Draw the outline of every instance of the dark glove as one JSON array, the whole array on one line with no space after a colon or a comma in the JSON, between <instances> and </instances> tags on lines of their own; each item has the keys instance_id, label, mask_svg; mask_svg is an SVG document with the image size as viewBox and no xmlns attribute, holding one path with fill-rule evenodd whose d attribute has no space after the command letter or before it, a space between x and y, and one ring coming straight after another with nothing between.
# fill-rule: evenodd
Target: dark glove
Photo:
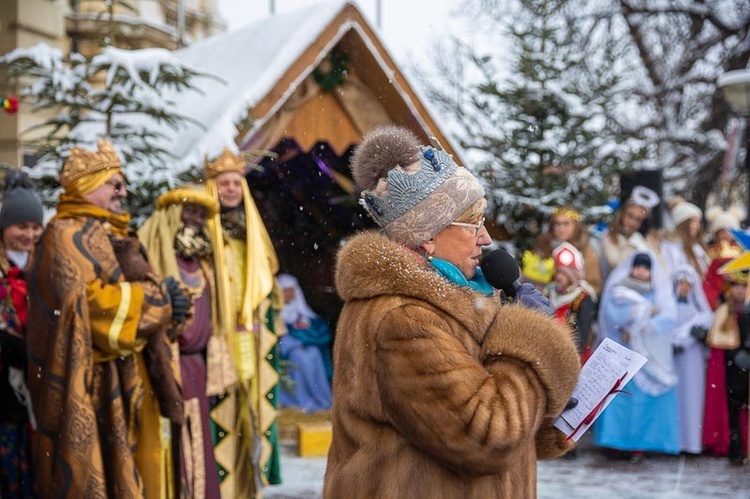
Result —
<instances>
[{"instance_id":1,"label":"dark glove","mask_svg":"<svg viewBox=\"0 0 750 499\"><path fill-rule=\"evenodd\" d=\"M172 306L172 319L174 322L181 323L185 321L187 317L187 313L191 304L189 299L182 290L178 281L174 277L170 276L163 280L163 282L170 297L170 301Z\"/></svg>"},{"instance_id":2,"label":"dark glove","mask_svg":"<svg viewBox=\"0 0 750 499\"><path fill-rule=\"evenodd\" d=\"M526 307L531 309L535 309L549 315L554 315L554 309L550 301L545 297L530 283L523 283L516 291L514 299Z\"/></svg>"},{"instance_id":3,"label":"dark glove","mask_svg":"<svg viewBox=\"0 0 750 499\"><path fill-rule=\"evenodd\" d=\"M579 401L576 397L571 397L566 405L564 409L564 411L570 410L574 408L578 405Z\"/></svg>"},{"instance_id":4,"label":"dark glove","mask_svg":"<svg viewBox=\"0 0 750 499\"><path fill-rule=\"evenodd\" d=\"M734 365L741 370L745 371L750 369L750 355L747 350L741 349L735 354L734 359Z\"/></svg>"},{"instance_id":5,"label":"dark glove","mask_svg":"<svg viewBox=\"0 0 750 499\"><path fill-rule=\"evenodd\" d=\"M690 329L690 335L698 341L700 342L704 342L706 338L708 333L708 329L703 326L695 325Z\"/></svg>"}]
</instances>

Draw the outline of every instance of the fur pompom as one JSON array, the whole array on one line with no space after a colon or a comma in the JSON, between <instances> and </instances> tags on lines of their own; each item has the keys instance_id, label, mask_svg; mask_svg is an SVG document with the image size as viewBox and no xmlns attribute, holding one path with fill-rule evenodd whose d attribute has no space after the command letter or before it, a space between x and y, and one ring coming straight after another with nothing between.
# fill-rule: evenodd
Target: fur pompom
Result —
<instances>
[{"instance_id":1,"label":"fur pompom","mask_svg":"<svg viewBox=\"0 0 750 499\"><path fill-rule=\"evenodd\" d=\"M397 166L405 167L419 160L419 151L420 143L416 136L406 128L390 125L375 128L365 136L362 142L356 149L352 158L351 167L354 180L359 187L365 190L374 190L378 184L378 180L387 176L388 171Z\"/></svg>"},{"instance_id":2,"label":"fur pompom","mask_svg":"<svg viewBox=\"0 0 750 499\"><path fill-rule=\"evenodd\" d=\"M705 214L705 218L708 223L713 223L723 212L720 206L712 206L706 210Z\"/></svg>"},{"instance_id":3,"label":"fur pompom","mask_svg":"<svg viewBox=\"0 0 750 499\"><path fill-rule=\"evenodd\" d=\"M3 192L5 192L18 188L33 190L33 185L28 175L20 169L14 168L10 168L5 175L3 183Z\"/></svg>"},{"instance_id":4,"label":"fur pompom","mask_svg":"<svg viewBox=\"0 0 750 499\"><path fill-rule=\"evenodd\" d=\"M705 216L708 232L715 235L719 230L724 229L728 230L733 229L740 229L741 221L745 219L746 215L746 211L742 206L734 205L725 211L719 206L713 206L706 211Z\"/></svg>"},{"instance_id":5,"label":"fur pompom","mask_svg":"<svg viewBox=\"0 0 750 499\"><path fill-rule=\"evenodd\" d=\"M746 215L746 211L743 207L735 205L731 206L728 210L724 211L721 207L715 205L708 209L705 214L705 218L708 223L713 223L717 220L723 215L725 216L728 215L740 221L745 219Z\"/></svg>"},{"instance_id":6,"label":"fur pompom","mask_svg":"<svg viewBox=\"0 0 750 499\"><path fill-rule=\"evenodd\" d=\"M747 213L746 209L742 206L734 205L728 209L728 213L729 213L734 217L741 221L746 219Z\"/></svg>"}]
</instances>

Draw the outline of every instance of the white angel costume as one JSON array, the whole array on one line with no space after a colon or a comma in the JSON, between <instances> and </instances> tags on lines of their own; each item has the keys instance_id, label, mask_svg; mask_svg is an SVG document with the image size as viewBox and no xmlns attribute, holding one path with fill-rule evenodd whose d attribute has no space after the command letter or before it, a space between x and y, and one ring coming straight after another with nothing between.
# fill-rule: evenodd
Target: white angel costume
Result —
<instances>
[{"instance_id":1,"label":"white angel costume","mask_svg":"<svg viewBox=\"0 0 750 499\"><path fill-rule=\"evenodd\" d=\"M702 340L696 338L691 332L694 328L710 329L713 313L707 301L697 272L688 264L675 271L672 278L677 310L677 319L673 332L674 357L675 367L678 378L677 390L678 410L680 418L680 447L682 451L697 454L702 452L702 433L705 393L707 348ZM678 296L677 287L680 280L687 281L691 288L684 300Z\"/></svg>"},{"instance_id":2,"label":"white angel costume","mask_svg":"<svg viewBox=\"0 0 750 499\"><path fill-rule=\"evenodd\" d=\"M644 355L649 361L623 389L631 395L619 394L598 419L595 430L595 441L598 446L628 451L648 451L675 454L679 453L678 421L676 387L678 379L673 360L672 333L676 317L676 310L670 280L658 263L655 254L649 251L638 251L633 253L613 270L606 283L601 299L599 333L602 338L608 337ZM651 281L640 281L631 277L633 262L637 255L648 255L651 266Z\"/></svg>"}]
</instances>

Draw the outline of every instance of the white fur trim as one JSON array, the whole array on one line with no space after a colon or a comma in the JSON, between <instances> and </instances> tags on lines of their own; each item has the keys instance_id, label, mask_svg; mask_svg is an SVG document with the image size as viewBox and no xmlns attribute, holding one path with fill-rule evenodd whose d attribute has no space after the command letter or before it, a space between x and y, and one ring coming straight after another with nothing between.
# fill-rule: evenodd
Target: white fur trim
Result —
<instances>
[{"instance_id":1,"label":"white fur trim","mask_svg":"<svg viewBox=\"0 0 750 499\"><path fill-rule=\"evenodd\" d=\"M629 199L630 202L637 205L642 206L650 210L659 204L660 199L656 192L644 186L635 186Z\"/></svg>"},{"instance_id":2,"label":"white fur trim","mask_svg":"<svg viewBox=\"0 0 750 499\"><path fill-rule=\"evenodd\" d=\"M705 217L708 224L708 233L714 235L721 229L740 229L741 222L745 217L745 212L744 208L738 206L734 206L725 211L718 206L713 206L706 211Z\"/></svg>"},{"instance_id":3,"label":"white fur trim","mask_svg":"<svg viewBox=\"0 0 750 499\"><path fill-rule=\"evenodd\" d=\"M696 216L700 218L702 217L702 211L694 204L687 202L681 202L671 210L671 216L675 227L679 226L683 222Z\"/></svg>"}]
</instances>

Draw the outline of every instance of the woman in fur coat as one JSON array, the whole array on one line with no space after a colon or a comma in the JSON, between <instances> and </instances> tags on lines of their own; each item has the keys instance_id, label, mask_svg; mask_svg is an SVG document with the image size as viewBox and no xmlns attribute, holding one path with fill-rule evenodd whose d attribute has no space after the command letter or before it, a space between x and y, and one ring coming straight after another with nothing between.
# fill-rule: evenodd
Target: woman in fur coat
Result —
<instances>
[{"instance_id":1,"label":"woman in fur coat","mask_svg":"<svg viewBox=\"0 0 750 499\"><path fill-rule=\"evenodd\" d=\"M338 325L334 349L333 410L333 433L324 484L324 497L477 497L536 497L536 460L559 456L574 446L551 424L567 404L579 374L579 360L570 330L543 313L516 305L504 305L478 268L481 248L491 242L482 218L486 203L481 185L440 147L420 147L416 137L400 127L382 127L369 134L355 152L352 167L356 182L365 189L361 203L383 230L355 235L340 251L336 271L336 286L345 303ZM540 301L537 292L523 287L515 297L523 303Z\"/></svg>"}]
</instances>

